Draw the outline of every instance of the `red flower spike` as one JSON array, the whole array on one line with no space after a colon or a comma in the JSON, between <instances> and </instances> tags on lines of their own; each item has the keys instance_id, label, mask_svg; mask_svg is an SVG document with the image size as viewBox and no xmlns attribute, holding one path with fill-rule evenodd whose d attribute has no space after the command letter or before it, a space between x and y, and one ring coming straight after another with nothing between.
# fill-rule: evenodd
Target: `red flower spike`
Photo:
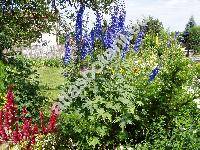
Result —
<instances>
[{"instance_id":1,"label":"red flower spike","mask_svg":"<svg viewBox=\"0 0 200 150\"><path fill-rule=\"evenodd\" d=\"M27 148L30 149L32 148L32 144L35 144L36 140L35 142L36 133L37 135L39 132L38 125L36 124L32 125L32 118L29 119L24 116L29 112L26 109L26 107L23 107L22 114L22 118L23 122L22 126L19 132L18 122L20 118L17 115L17 107L18 106L14 105L14 95L12 91L12 86L11 88L9 87L6 98L7 98L7 102L3 108L4 109L0 110L0 137L1 135L0 143L3 143L11 140L12 138L13 143L18 143L22 141L23 139L27 140L28 143ZM59 115L55 113L55 110L53 110L50 117L48 125L48 129L44 124L44 115L41 111L40 114L40 119L42 132L43 134L47 134L50 132L55 131L57 116ZM11 131L11 135L9 134L7 134L8 129L10 134L10 130ZM12 130L15 125L16 127L14 131Z\"/></svg>"},{"instance_id":2,"label":"red flower spike","mask_svg":"<svg viewBox=\"0 0 200 150\"><path fill-rule=\"evenodd\" d=\"M23 115L26 115L28 112L25 106L24 106L22 110Z\"/></svg>"},{"instance_id":3,"label":"red flower spike","mask_svg":"<svg viewBox=\"0 0 200 150\"><path fill-rule=\"evenodd\" d=\"M30 135L30 123L28 119L27 119L23 122L22 131L23 136L26 140Z\"/></svg>"},{"instance_id":4,"label":"red flower spike","mask_svg":"<svg viewBox=\"0 0 200 150\"><path fill-rule=\"evenodd\" d=\"M4 124L5 122L5 126L7 129L7 131L10 127L10 123L9 122L10 118L10 114L7 110L4 114L5 114L4 120L5 120Z\"/></svg>"},{"instance_id":5,"label":"red flower spike","mask_svg":"<svg viewBox=\"0 0 200 150\"><path fill-rule=\"evenodd\" d=\"M55 131L56 122L57 118L57 113L56 115L54 110L53 109L49 122L48 131L51 132Z\"/></svg>"},{"instance_id":6,"label":"red flower spike","mask_svg":"<svg viewBox=\"0 0 200 150\"><path fill-rule=\"evenodd\" d=\"M7 104L10 106L14 106L14 95L12 91L13 90L9 88L7 94L6 98L7 100Z\"/></svg>"},{"instance_id":7,"label":"red flower spike","mask_svg":"<svg viewBox=\"0 0 200 150\"><path fill-rule=\"evenodd\" d=\"M0 110L0 130L3 126L3 112L4 111Z\"/></svg>"},{"instance_id":8,"label":"red flower spike","mask_svg":"<svg viewBox=\"0 0 200 150\"><path fill-rule=\"evenodd\" d=\"M20 141L19 136L17 131L13 131L12 135L14 143L18 143Z\"/></svg>"},{"instance_id":9,"label":"red flower spike","mask_svg":"<svg viewBox=\"0 0 200 150\"><path fill-rule=\"evenodd\" d=\"M38 134L39 132L37 124L36 123L33 127L32 133L34 134Z\"/></svg>"},{"instance_id":10,"label":"red flower spike","mask_svg":"<svg viewBox=\"0 0 200 150\"><path fill-rule=\"evenodd\" d=\"M31 139L31 144L35 144L36 142L34 134L33 137Z\"/></svg>"}]
</instances>

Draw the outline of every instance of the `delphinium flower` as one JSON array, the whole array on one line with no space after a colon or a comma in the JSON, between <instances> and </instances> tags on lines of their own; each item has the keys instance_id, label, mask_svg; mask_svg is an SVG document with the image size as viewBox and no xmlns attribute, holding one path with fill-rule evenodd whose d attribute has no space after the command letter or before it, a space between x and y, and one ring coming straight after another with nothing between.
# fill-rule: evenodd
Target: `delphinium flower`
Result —
<instances>
[{"instance_id":1,"label":"delphinium flower","mask_svg":"<svg viewBox=\"0 0 200 150\"><path fill-rule=\"evenodd\" d=\"M64 62L65 65L69 63L71 59L71 52L70 39L68 34L66 37L65 49Z\"/></svg>"},{"instance_id":2,"label":"delphinium flower","mask_svg":"<svg viewBox=\"0 0 200 150\"><path fill-rule=\"evenodd\" d=\"M5 2L5 0L2 0L2 5L1 3L2 11L3 16L4 15L6 7Z\"/></svg>"},{"instance_id":3,"label":"delphinium flower","mask_svg":"<svg viewBox=\"0 0 200 150\"><path fill-rule=\"evenodd\" d=\"M129 34L129 32L125 31L124 30L124 34L128 37L126 42L123 47L122 50L121 58L124 59L126 55L129 50L130 45L131 37Z\"/></svg>"},{"instance_id":4,"label":"delphinium flower","mask_svg":"<svg viewBox=\"0 0 200 150\"><path fill-rule=\"evenodd\" d=\"M55 0L52 0L52 8L54 8L55 10L56 5L55 4Z\"/></svg>"},{"instance_id":5,"label":"delphinium flower","mask_svg":"<svg viewBox=\"0 0 200 150\"><path fill-rule=\"evenodd\" d=\"M118 7L116 7L118 6L114 7L114 11L111 15L111 22L107 28L104 34L103 41L105 47L107 48L111 48L112 44L113 44L114 40L116 37L118 31L118 27L119 23L117 22L119 22L118 13Z\"/></svg>"},{"instance_id":6,"label":"delphinium flower","mask_svg":"<svg viewBox=\"0 0 200 150\"><path fill-rule=\"evenodd\" d=\"M159 66L158 66L154 68L151 73L149 77L149 82L153 81L154 80L156 76L159 72L160 68L159 70Z\"/></svg>"},{"instance_id":7,"label":"delphinium flower","mask_svg":"<svg viewBox=\"0 0 200 150\"><path fill-rule=\"evenodd\" d=\"M69 44L69 43L68 41L65 45L65 53L64 60L64 64L68 64L70 62L71 56L71 48Z\"/></svg>"},{"instance_id":8,"label":"delphinium flower","mask_svg":"<svg viewBox=\"0 0 200 150\"><path fill-rule=\"evenodd\" d=\"M118 24L119 30L123 30L124 28L125 19L126 13L124 10L123 13L120 13L119 20Z\"/></svg>"},{"instance_id":9,"label":"delphinium flower","mask_svg":"<svg viewBox=\"0 0 200 150\"><path fill-rule=\"evenodd\" d=\"M138 34L138 35L134 44L134 48L135 52L138 52L139 50L140 45L141 47L142 41L142 40L145 34L143 30L141 30Z\"/></svg>"},{"instance_id":10,"label":"delphinium flower","mask_svg":"<svg viewBox=\"0 0 200 150\"><path fill-rule=\"evenodd\" d=\"M92 50L94 48L95 34L95 32L93 28L90 33L91 46Z\"/></svg>"},{"instance_id":11,"label":"delphinium flower","mask_svg":"<svg viewBox=\"0 0 200 150\"><path fill-rule=\"evenodd\" d=\"M90 38L88 37L86 36L88 35L84 35L82 48L81 49L81 60L84 60L86 58L87 54L92 53L91 47L91 43L92 43Z\"/></svg>"},{"instance_id":12,"label":"delphinium flower","mask_svg":"<svg viewBox=\"0 0 200 150\"><path fill-rule=\"evenodd\" d=\"M102 17L100 13L98 12L96 12L96 21L94 29L95 37L96 39L100 39L101 41L102 37L102 25L101 20L102 22Z\"/></svg>"},{"instance_id":13,"label":"delphinium flower","mask_svg":"<svg viewBox=\"0 0 200 150\"><path fill-rule=\"evenodd\" d=\"M108 29L110 28L108 28L104 35L103 39L104 45L106 48L111 48L112 44L113 44L114 40L112 36L112 32Z\"/></svg>"},{"instance_id":14,"label":"delphinium flower","mask_svg":"<svg viewBox=\"0 0 200 150\"><path fill-rule=\"evenodd\" d=\"M180 33L176 31L175 34L174 39L176 40L178 37Z\"/></svg>"},{"instance_id":15,"label":"delphinium flower","mask_svg":"<svg viewBox=\"0 0 200 150\"><path fill-rule=\"evenodd\" d=\"M109 30L114 38L115 36L116 38L116 35L119 30L119 22L118 13L119 9L118 6L115 6L114 8L114 12L115 13L111 14L111 23L109 27L110 30Z\"/></svg>"},{"instance_id":16,"label":"delphinium flower","mask_svg":"<svg viewBox=\"0 0 200 150\"><path fill-rule=\"evenodd\" d=\"M13 0L11 0L11 4L10 9L12 14L13 13L14 9L13 5L14 7L14 3Z\"/></svg>"},{"instance_id":17,"label":"delphinium flower","mask_svg":"<svg viewBox=\"0 0 200 150\"><path fill-rule=\"evenodd\" d=\"M83 15L85 8L85 6L81 4L80 7L79 12L78 10L76 21L75 33L76 45L77 43L79 49L80 45L82 38L82 32L83 28L82 30L83 24Z\"/></svg>"}]
</instances>

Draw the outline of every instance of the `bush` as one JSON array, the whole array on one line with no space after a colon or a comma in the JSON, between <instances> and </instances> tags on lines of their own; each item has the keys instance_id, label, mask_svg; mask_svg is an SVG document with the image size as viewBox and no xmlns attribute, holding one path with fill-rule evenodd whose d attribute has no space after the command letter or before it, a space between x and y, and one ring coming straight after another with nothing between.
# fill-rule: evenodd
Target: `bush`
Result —
<instances>
[{"instance_id":1,"label":"bush","mask_svg":"<svg viewBox=\"0 0 200 150\"><path fill-rule=\"evenodd\" d=\"M33 121L38 120L39 112L46 101L46 98L42 95L40 91L39 82L36 80L38 76L36 70L33 70L33 69L29 60L20 55L13 55L8 57L8 64L6 64L5 68L6 76L2 79L4 80L4 84L6 87L11 84L15 84L14 92L16 96L15 102L19 107L20 112L24 106L26 106L28 111L31 112L31 116L33 117Z\"/></svg>"},{"instance_id":2,"label":"bush","mask_svg":"<svg viewBox=\"0 0 200 150\"><path fill-rule=\"evenodd\" d=\"M1 78L0 83L0 108L4 105L5 99L4 97L5 93L5 89L3 80L2 80L5 76L5 68L4 64L0 61L0 80Z\"/></svg>"},{"instance_id":3,"label":"bush","mask_svg":"<svg viewBox=\"0 0 200 150\"><path fill-rule=\"evenodd\" d=\"M184 117L183 108L189 107L195 97L200 96L189 92L188 89L193 86L194 93L198 93L198 88L195 89L193 79L198 76L195 70L195 65L189 59L185 58L180 46L172 37L168 36L166 32L162 32L160 36L152 38L152 35L146 35L139 54L129 52L126 59L123 62L120 58L116 58L101 72L95 74L96 78L88 84L78 97L68 102L68 106L62 116L60 123L61 133L58 135L57 140L62 139L67 144L71 139L76 149L84 149L101 148L112 149L121 144L125 146L140 144L145 142L153 144L161 137L167 140L175 134L179 134L177 125L179 125L174 119L181 114L180 120ZM81 76L79 68L68 75L68 79L66 83L66 92L75 80ZM59 149L68 145L58 143ZM177 142L182 139L177 136ZM158 73L155 74L155 70L159 70ZM91 69L89 64L87 69ZM196 127L196 122L192 124ZM194 136L194 141L198 139ZM197 112L191 116L194 117Z\"/></svg>"}]
</instances>

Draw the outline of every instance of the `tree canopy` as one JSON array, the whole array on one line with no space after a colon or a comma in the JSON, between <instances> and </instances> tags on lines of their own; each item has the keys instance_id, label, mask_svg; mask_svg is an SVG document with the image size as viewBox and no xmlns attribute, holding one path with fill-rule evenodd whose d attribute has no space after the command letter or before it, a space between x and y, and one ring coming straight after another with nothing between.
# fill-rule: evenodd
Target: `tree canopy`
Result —
<instances>
[{"instance_id":1,"label":"tree canopy","mask_svg":"<svg viewBox=\"0 0 200 150\"><path fill-rule=\"evenodd\" d=\"M26 45L31 43L41 36L41 33L46 32L50 32L52 28L55 24L54 24L58 19L58 11L57 7L66 5L67 2L72 6L76 6L77 2L83 4L87 7L91 8L95 10L102 8L105 10L113 0L76 0L23 0L25 1L17 0L13 0L9 1L3 0L0 3L1 6L0 9L0 60L2 57L2 53L4 49L10 49L14 46L21 45Z\"/></svg>"}]
</instances>

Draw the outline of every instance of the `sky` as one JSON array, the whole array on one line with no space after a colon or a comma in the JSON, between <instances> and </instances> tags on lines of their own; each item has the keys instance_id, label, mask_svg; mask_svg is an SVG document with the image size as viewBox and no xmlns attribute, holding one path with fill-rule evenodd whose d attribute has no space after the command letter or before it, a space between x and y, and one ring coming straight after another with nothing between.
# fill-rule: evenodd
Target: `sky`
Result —
<instances>
[{"instance_id":1,"label":"sky","mask_svg":"<svg viewBox=\"0 0 200 150\"><path fill-rule=\"evenodd\" d=\"M193 15L195 20L198 25L200 25L200 0L125 0L126 6L126 10L127 14L126 19L126 23L130 22L129 21L129 20L133 20L133 22L137 20L145 17L152 16L159 19L163 24L165 28L169 28L172 31L183 31L191 15Z\"/></svg>"},{"instance_id":2,"label":"sky","mask_svg":"<svg viewBox=\"0 0 200 150\"><path fill-rule=\"evenodd\" d=\"M188 22L190 17L193 15L195 20L198 25L200 25L200 0L123 0L125 1L126 13L126 20L125 24L128 25L131 19L133 23L134 23L145 18L146 17L151 16L156 19L159 19L163 24L165 28L165 29L169 29L171 31L184 31L185 27ZM87 20L87 16L89 19L89 21L86 26L90 29L92 28L96 18L93 11L86 8L85 12L84 13L84 20ZM109 21L110 20L110 16L108 16L104 15L104 19L108 20ZM70 8L70 12L71 11L75 13L77 11L73 8Z\"/></svg>"}]
</instances>

